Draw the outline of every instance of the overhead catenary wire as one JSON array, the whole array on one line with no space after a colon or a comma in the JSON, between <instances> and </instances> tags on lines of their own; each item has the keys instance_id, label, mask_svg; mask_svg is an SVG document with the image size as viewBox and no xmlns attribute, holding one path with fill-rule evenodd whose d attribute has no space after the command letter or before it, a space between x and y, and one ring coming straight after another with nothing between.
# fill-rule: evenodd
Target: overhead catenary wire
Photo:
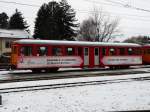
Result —
<instances>
[{"instance_id":1,"label":"overhead catenary wire","mask_svg":"<svg viewBox=\"0 0 150 112\"><path fill-rule=\"evenodd\" d=\"M137 19L135 20L149 21L150 21L150 20L145 20L150 18L149 16L144 16L134 15L122 13L106 12L104 13L110 13L114 15L119 15L117 14L126 16L139 17L144 19L135 18ZM40 5L30 4L17 2L13 2L0 0L0 3L12 4L19 5L27 6L32 7L40 7ZM95 13L92 11L82 10L78 10L79 13ZM91 1L98 3L103 3L106 4L103 2L96 1L98 2L91 0L84 0L87 1L93 2ZM133 18L126 18L125 16L125 19L130 19L130 20ZM119 2L115 2L113 3L117 3ZM114 4L110 4L108 5L112 5ZM109 4L107 3L106 3L107 5ZM109 1L111 0L107 0Z\"/></svg>"},{"instance_id":2,"label":"overhead catenary wire","mask_svg":"<svg viewBox=\"0 0 150 112\"><path fill-rule=\"evenodd\" d=\"M13 2L0 0L1 3L8 3L6 4L10 3L8 4L14 4L27 6L36 7L40 7L40 5L30 4L23 3L17 2Z\"/></svg>"},{"instance_id":3,"label":"overhead catenary wire","mask_svg":"<svg viewBox=\"0 0 150 112\"><path fill-rule=\"evenodd\" d=\"M149 19L150 17L150 16L146 16L134 15L125 13L111 12L102 11L102 13L110 13L114 15L122 15L127 16L138 17L145 18ZM94 11L82 10L76 10L79 11L81 13L90 13L88 14L92 13L96 13Z\"/></svg>"},{"instance_id":4,"label":"overhead catenary wire","mask_svg":"<svg viewBox=\"0 0 150 112\"><path fill-rule=\"evenodd\" d=\"M123 3L110 0L106 0L109 2L120 5L126 8L129 8L141 11L150 12L150 10L145 9L143 8L135 7L129 4L125 4Z\"/></svg>"},{"instance_id":5,"label":"overhead catenary wire","mask_svg":"<svg viewBox=\"0 0 150 112\"><path fill-rule=\"evenodd\" d=\"M138 7L135 7L128 4L124 4L120 2L112 1L112 0L106 0L107 2L110 2L111 4L108 3L105 3L105 2L100 2L101 1L85 0L85 1L93 2L93 3L101 3L101 4L105 4L105 5L112 5L112 6L116 6L116 5L113 5L113 4L117 4L117 5L123 6L123 7L126 7L126 8L132 8L132 9L141 10L142 11L150 12L150 10L144 9L144 8L138 8ZM31 7L40 7L40 5L35 5L35 4L26 4L26 3L20 3L21 2L3 1L3 0L0 0L1 3L11 3L11 4L18 4L19 5L31 6ZM112 4L113 3L113 4Z\"/></svg>"},{"instance_id":6,"label":"overhead catenary wire","mask_svg":"<svg viewBox=\"0 0 150 112\"><path fill-rule=\"evenodd\" d=\"M90 0L83 0L86 1L94 3L102 4L106 5L117 6L126 8L138 10L139 11L150 12L150 10L145 9L143 8L135 7L129 4L125 4L123 3L110 0L106 0L106 2L111 3L111 4L104 3L96 1Z\"/></svg>"}]
</instances>

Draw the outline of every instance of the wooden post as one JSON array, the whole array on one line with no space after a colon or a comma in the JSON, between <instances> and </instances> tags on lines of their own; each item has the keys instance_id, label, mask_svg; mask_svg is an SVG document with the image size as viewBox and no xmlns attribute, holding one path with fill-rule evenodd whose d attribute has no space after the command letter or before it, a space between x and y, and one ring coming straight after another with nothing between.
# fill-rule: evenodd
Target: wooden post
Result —
<instances>
[{"instance_id":1,"label":"wooden post","mask_svg":"<svg viewBox=\"0 0 150 112\"><path fill-rule=\"evenodd\" d=\"M0 105L2 105L2 96L0 94Z\"/></svg>"}]
</instances>

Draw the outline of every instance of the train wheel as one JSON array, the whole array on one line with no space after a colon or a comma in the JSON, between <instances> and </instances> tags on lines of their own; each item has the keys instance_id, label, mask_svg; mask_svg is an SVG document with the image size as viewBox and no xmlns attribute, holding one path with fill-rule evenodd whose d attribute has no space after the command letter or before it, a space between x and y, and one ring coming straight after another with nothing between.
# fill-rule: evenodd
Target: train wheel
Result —
<instances>
[{"instance_id":1,"label":"train wheel","mask_svg":"<svg viewBox=\"0 0 150 112\"><path fill-rule=\"evenodd\" d=\"M129 69L129 66L126 66L123 68L128 69Z\"/></svg>"},{"instance_id":2,"label":"train wheel","mask_svg":"<svg viewBox=\"0 0 150 112\"><path fill-rule=\"evenodd\" d=\"M114 69L114 66L109 66L109 69L112 70Z\"/></svg>"},{"instance_id":3,"label":"train wheel","mask_svg":"<svg viewBox=\"0 0 150 112\"><path fill-rule=\"evenodd\" d=\"M45 71L46 73L50 73L51 72L50 68L46 68Z\"/></svg>"},{"instance_id":4,"label":"train wheel","mask_svg":"<svg viewBox=\"0 0 150 112\"><path fill-rule=\"evenodd\" d=\"M130 67L128 66L121 66L121 69L128 69Z\"/></svg>"},{"instance_id":5,"label":"train wheel","mask_svg":"<svg viewBox=\"0 0 150 112\"><path fill-rule=\"evenodd\" d=\"M51 72L57 72L59 68L55 67L56 68L49 68L45 69L45 72L48 72L46 73Z\"/></svg>"},{"instance_id":6,"label":"train wheel","mask_svg":"<svg viewBox=\"0 0 150 112\"><path fill-rule=\"evenodd\" d=\"M118 66L113 67L116 69L114 70L117 70L121 68Z\"/></svg>"},{"instance_id":7,"label":"train wheel","mask_svg":"<svg viewBox=\"0 0 150 112\"><path fill-rule=\"evenodd\" d=\"M32 72L35 73L41 73L41 69L32 69Z\"/></svg>"}]
</instances>

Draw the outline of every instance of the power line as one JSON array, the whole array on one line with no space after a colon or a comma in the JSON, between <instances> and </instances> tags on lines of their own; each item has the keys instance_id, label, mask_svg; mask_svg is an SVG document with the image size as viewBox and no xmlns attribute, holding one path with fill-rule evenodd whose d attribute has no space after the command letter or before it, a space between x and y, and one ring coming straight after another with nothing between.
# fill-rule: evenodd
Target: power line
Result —
<instances>
[{"instance_id":1,"label":"power line","mask_svg":"<svg viewBox=\"0 0 150 112\"><path fill-rule=\"evenodd\" d=\"M150 16L146 16L134 15L129 14L125 13L122 13L110 12L103 11L102 13L108 13L116 15L122 15L135 17L148 18L149 20ZM94 11L82 10L78 10L79 12L84 13L90 13L88 14L92 13L96 13Z\"/></svg>"},{"instance_id":2,"label":"power line","mask_svg":"<svg viewBox=\"0 0 150 112\"><path fill-rule=\"evenodd\" d=\"M114 16L117 15L123 15L124 16L123 19L126 19L135 20L135 19L131 18L132 17L136 17L136 19L137 20L143 21L146 22L148 22L146 21L150 22L150 18L149 20L150 17L146 16L130 15L131 14L118 13L112 13L112 12L110 13ZM90 13L88 14L96 13L94 11L80 10L77 11L80 13ZM111 12L103 12L105 13L109 13ZM130 18L126 18L129 17L130 17ZM138 18L137 19L137 17L138 17Z\"/></svg>"},{"instance_id":3,"label":"power line","mask_svg":"<svg viewBox=\"0 0 150 112\"><path fill-rule=\"evenodd\" d=\"M124 6L124 4L120 2L119 2L108 0L105 1L115 4L122 6Z\"/></svg>"},{"instance_id":4,"label":"power line","mask_svg":"<svg viewBox=\"0 0 150 112\"><path fill-rule=\"evenodd\" d=\"M148 0L142 0L142 2L145 2L150 3L150 1Z\"/></svg>"},{"instance_id":5,"label":"power line","mask_svg":"<svg viewBox=\"0 0 150 112\"><path fill-rule=\"evenodd\" d=\"M0 0L1 3L6 3L13 4L22 5L34 7L40 7L40 5L31 4L27 4L18 2L12 2ZM95 13L91 11L90 12L85 10L84 10L77 10L84 13ZM143 16L134 15L124 14L119 14L121 15L134 16L141 17L145 17ZM85 0L88 1L92 1L90 0ZM116 3L120 3L118 2L113 2ZM106 4L108 5L107 2ZM108 4L111 5L113 4ZM99 1L98 3L100 3ZM102 1L101 3L103 3ZM111 0L109 0L109 1L110 1ZM95 2L95 1L94 0L94 2Z\"/></svg>"},{"instance_id":6,"label":"power line","mask_svg":"<svg viewBox=\"0 0 150 112\"><path fill-rule=\"evenodd\" d=\"M7 3L12 4L14 4L27 6L36 7L41 7L39 5L29 4L22 3L16 2L12 2L0 0L1 3L4 3L9 4Z\"/></svg>"},{"instance_id":7,"label":"power line","mask_svg":"<svg viewBox=\"0 0 150 112\"><path fill-rule=\"evenodd\" d=\"M110 0L107 0L107 1L115 4L120 5L126 8L129 8L141 11L150 12L150 10L145 9L137 7L135 7L131 5L127 4L123 4L123 3Z\"/></svg>"},{"instance_id":8,"label":"power line","mask_svg":"<svg viewBox=\"0 0 150 112\"><path fill-rule=\"evenodd\" d=\"M84 0L84 1L94 3L106 5L116 6L115 7L117 6L115 5L111 3L112 4L108 3L99 1L88 0Z\"/></svg>"},{"instance_id":9,"label":"power line","mask_svg":"<svg viewBox=\"0 0 150 112\"><path fill-rule=\"evenodd\" d=\"M86 1L94 3L102 4L107 5L116 6L115 4L117 4L117 6L118 6L126 8L138 10L139 11L150 12L150 10L149 10L142 8L131 6L133 5L125 4L123 3L110 0L108 0L106 1L112 4L103 3L105 2L100 2L89 0L84 0Z\"/></svg>"},{"instance_id":10,"label":"power line","mask_svg":"<svg viewBox=\"0 0 150 112\"><path fill-rule=\"evenodd\" d=\"M112 3L114 4L110 4L104 2L100 2L89 0L84 0L87 1L95 3L99 3L107 5L116 6L116 5L112 5L115 4L116 4L120 6L122 6L126 8L129 8L138 10L148 12L150 12L150 10L145 9L132 6L128 4L124 4L120 2L116 2L115 0L115 2L110 0L106 0L111 3ZM13 2L0 0L1 3L8 3L6 4L10 3L8 4L14 4L27 6L36 7L40 7L40 5L31 4L27 4L18 2Z\"/></svg>"},{"instance_id":11,"label":"power line","mask_svg":"<svg viewBox=\"0 0 150 112\"><path fill-rule=\"evenodd\" d=\"M17 2L12 2L0 0L1 3L14 4L26 6L35 7L40 7L40 5L30 4L23 3ZM112 14L119 15L117 14L122 15L135 17L147 18L145 17L149 18L146 16L144 16L132 15L120 13L113 13L111 11ZM77 10L81 13L94 13L94 11L81 10ZM147 21L149 20L139 19L139 18L137 20ZM91 0L87 0L85 1L90 1L93 2ZM118 3L121 4L119 2L115 2L113 3ZM95 3L99 3L101 2L97 2ZM109 5L111 5L113 4L109 4ZM106 12L104 13L109 13L107 12ZM111 0L107 0L109 1ZM101 3L103 3L102 1ZM130 17L129 19L131 19ZM95 2L95 1L94 0L94 2ZM107 4L108 6L108 4L106 3ZM135 19L134 18L134 20L135 20Z\"/></svg>"}]
</instances>

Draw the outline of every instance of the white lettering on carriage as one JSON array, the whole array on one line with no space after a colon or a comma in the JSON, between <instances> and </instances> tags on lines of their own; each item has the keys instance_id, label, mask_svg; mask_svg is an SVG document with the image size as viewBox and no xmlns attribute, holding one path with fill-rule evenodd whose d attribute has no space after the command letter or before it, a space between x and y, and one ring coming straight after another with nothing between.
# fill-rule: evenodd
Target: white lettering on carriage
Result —
<instances>
[{"instance_id":1,"label":"white lettering on carriage","mask_svg":"<svg viewBox=\"0 0 150 112\"><path fill-rule=\"evenodd\" d=\"M28 68L43 67L65 67L80 66L83 62L83 61L80 57L76 56L70 56L66 57L58 56L52 57L54 56L51 56L47 57L20 57L20 60L24 60L22 61L18 61L18 68Z\"/></svg>"}]
</instances>

